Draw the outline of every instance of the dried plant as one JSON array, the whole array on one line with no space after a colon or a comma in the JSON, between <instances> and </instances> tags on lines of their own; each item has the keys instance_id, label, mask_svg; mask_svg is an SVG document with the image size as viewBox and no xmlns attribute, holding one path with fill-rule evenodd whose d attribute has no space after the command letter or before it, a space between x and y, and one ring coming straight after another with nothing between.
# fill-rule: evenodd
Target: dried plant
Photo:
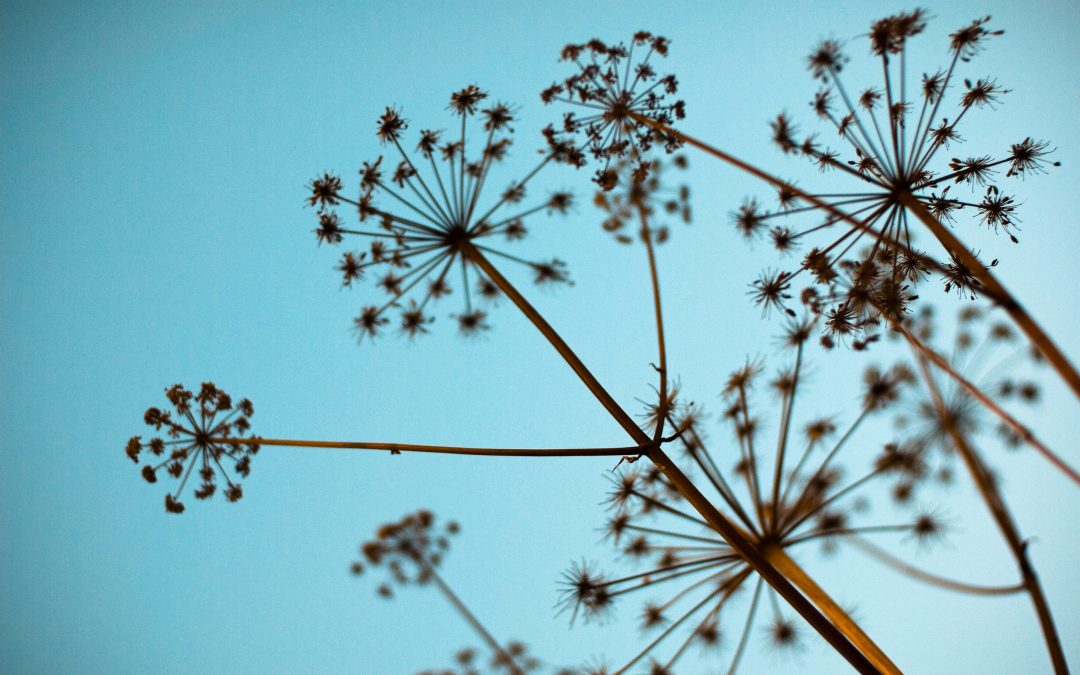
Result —
<instances>
[{"instance_id":1,"label":"dried plant","mask_svg":"<svg viewBox=\"0 0 1080 675\"><path fill-rule=\"evenodd\" d=\"M842 222L853 227L851 233L872 233L875 252L863 259L880 265L876 250L893 259L891 303L874 310L891 322L912 298L902 281L920 277L925 269L942 274L947 289L958 288L961 293L976 290L1000 305L1080 399L1080 373L1022 304L993 274L976 253L961 242L915 194L937 179L926 173L925 162L930 161L938 147L926 139L933 128L943 128L946 136L959 118L949 124L944 118L934 127L943 90L922 98L934 106L920 136L913 134L914 148L900 166L914 166L916 171L905 179L903 172L890 173L910 188L887 196L885 192L835 193L821 198L752 164L671 126L671 122L631 110L624 113L635 122L677 143L687 144L765 182L777 189L781 203L803 211L819 210L825 214L825 222L817 230ZM1029 137L1014 145L1003 158L956 159L949 175L953 181L986 182L995 166L1010 164L1009 175L1022 176L1044 171L1049 145ZM924 12L918 11L882 19L874 24L872 48L880 48L887 78L891 53L904 53L907 39L922 31ZM873 229L877 218L886 213L904 214L900 207L923 223L946 251L949 260L941 261L912 249L904 242L903 217L891 225L887 217L880 230ZM1015 201L991 190L982 203L965 203L950 197L945 212L969 206L993 227L1012 229L1015 224ZM952 34L953 65L970 58L987 39L1001 33L985 28L988 18L978 20ZM767 273L755 283L755 300L766 306L782 306L789 297L790 272ZM872 153L858 149L872 161L866 163L865 175L823 151L825 168L838 168L860 175L859 181L873 183L892 170L882 158L888 150ZM961 114L973 107L987 106L1003 93L994 81L984 80L967 87L968 93L961 100ZM845 63L837 43L828 43L811 55L811 71L817 73L816 63L821 63L822 76ZM765 215L756 201L750 201L735 213L735 222L746 233L765 229L755 222ZM812 255L800 267L831 280L836 272L828 268L840 263L835 254ZM790 151L803 151L805 143L796 143L790 121L783 116L774 123L774 138ZM857 208L856 202L838 208L829 199L863 198L885 200L879 212ZM903 94L889 103L891 124L901 129L909 108ZM782 227L776 229L772 241L782 249L791 249L796 231ZM841 134L855 144L870 138L864 130L857 133L839 119ZM850 234L833 242L848 248L855 243ZM901 157L899 142L893 156ZM951 68L940 84L952 77ZM841 314L848 314L851 308L843 306ZM855 114L850 100L845 106ZM931 194L930 202L943 196ZM858 261L848 261L851 266L858 267Z\"/></svg>"},{"instance_id":2,"label":"dried plant","mask_svg":"<svg viewBox=\"0 0 1080 675\"><path fill-rule=\"evenodd\" d=\"M955 378L941 383L931 369L927 355L913 347L912 354L925 387L925 394L916 407L923 428L913 436L919 447L931 450L939 447L947 458L955 451L961 460L1017 565L1022 589L1027 592L1033 604L1054 670L1058 673L1068 672L1068 666L1049 604L1028 553L1028 541L1022 537L1000 487L998 479L976 446L980 431L987 428L978 418L979 409L967 388L955 386ZM986 380L1002 401L1032 404L1038 401L1040 388L1037 383L1026 378L1019 380L1009 372L1019 364L1040 359L1039 352L1029 349L1015 349L1015 336L1007 324L989 321L986 312L977 308L968 308L960 312L955 330L951 360L971 377ZM912 328L925 340L933 340L936 332L932 312L923 312ZM1018 446L1022 439L1015 427L1002 423L995 429L1008 446ZM947 463L936 472L941 479L951 478L952 469ZM1075 471L1063 464L1064 472ZM1003 358L997 352L1007 352Z\"/></svg>"},{"instance_id":3,"label":"dried plant","mask_svg":"<svg viewBox=\"0 0 1080 675\"><path fill-rule=\"evenodd\" d=\"M969 112L993 107L1007 91L991 78L964 81L956 112L946 103L960 76L957 65L966 65L998 31L988 28L989 17L979 19L949 35L949 66L922 76L921 87L910 89L907 74L908 42L926 27L926 12L918 9L876 21L869 31L870 53L881 60L883 82L855 94L845 87L841 75L848 58L835 40L823 41L808 58L809 70L822 85L810 104L816 115L839 139L846 152L834 150L813 135L800 137L793 119L780 113L771 124L774 143L785 153L804 156L824 172L838 172L859 185L841 192L811 193L816 202L805 202L786 186L778 189L778 209L766 210L756 199L748 199L732 216L737 229L748 238L767 235L778 250L788 254L815 241L825 241L806 251L800 268L783 273L782 280L788 285L805 270L837 300L834 311L855 315L844 327L855 331L882 311L901 317L914 294L892 291L899 299L884 298L873 304L860 301L868 293L885 294L884 289L912 289L931 272L923 254L916 251L908 219L907 201L914 200L937 219L954 223L959 212L968 210L987 228L1004 231L1015 242L1019 222L1016 199L1004 194L994 180L996 172L1008 166L1004 176L1021 178L1046 171L1049 143L1025 138L1002 155L941 159L941 152L963 142L957 127ZM973 298L983 287L970 265L947 248L948 257L942 277L945 291ZM858 270L846 292L836 294L834 280L843 275L837 268L846 263ZM979 199L948 194L957 185L986 192ZM825 212L822 220L799 226L788 225L799 216ZM759 303L783 305L783 298L774 292L757 295ZM841 210L858 222L842 221L834 212ZM870 242L865 252L854 255L862 243Z\"/></svg>"},{"instance_id":4,"label":"dried plant","mask_svg":"<svg viewBox=\"0 0 1080 675\"><path fill-rule=\"evenodd\" d=\"M365 237L366 249L345 251L337 268L348 287L374 269L387 300L364 307L354 322L360 340L383 333L392 309L400 314L399 332L412 338L429 331L432 304L459 288L463 306L453 317L464 335L487 330L487 311L473 302L506 298L532 323L631 440L625 447L493 448L376 442L267 439L247 435L253 405L246 399L237 404L208 382L197 395L178 385L165 390L176 414L151 408L144 419L169 437L129 441L126 454L137 463L144 448L161 461L141 469L151 483L163 467L181 484L165 498L168 512L183 512L180 496L197 463L203 482L195 497L209 499L221 479L230 502L243 494L221 463L228 458L243 477L260 446L334 447L368 451L526 457L620 457L606 534L635 569L616 577L582 561L564 575L563 607L571 620L604 618L623 594L664 592L643 607L642 628L660 632L618 670L601 663L585 667L587 673L622 673L651 659L650 673L669 673L694 644L710 651L723 644L727 619L746 596L746 613L730 663L735 671L760 612L772 608L765 632L777 648L801 642L798 615L860 673L900 673L898 666L792 557L817 541L825 552L849 545L905 575L953 591L993 595L1026 591L1035 605L1056 673L1068 672L1049 608L996 480L972 444L980 408L995 414L1012 441L1020 438L1080 485L1080 476L1000 404L1038 396L1026 379L1004 385L966 378L975 341L963 336L948 358L935 350L929 312L910 314L919 284L938 274L946 292L985 297L1001 306L1034 347L1080 396L1080 376L1036 322L943 222L966 210L989 228L1017 238L1016 202L993 183L995 171L1020 178L1046 170L1050 145L1027 137L999 156L956 158L937 169L940 152L961 140L956 127L969 111L992 107L1006 91L992 79L966 80L955 115L942 107L966 63L998 32L983 18L950 35L950 64L907 93L907 42L925 30L925 11L914 10L874 22L869 35L871 53L882 61L883 83L853 99L840 81L847 59L837 42L825 41L810 55L810 70L824 85L811 105L822 120L836 130L850 157L799 135L787 114L773 121L773 137L782 150L859 181L859 192L809 193L672 127L686 112L674 75L657 75L653 61L668 54L669 40L642 30L626 45L593 40L565 47L561 56L578 70L542 92L542 100L581 108L544 130L546 145L536 166L493 199L482 196L492 168L509 156L514 110L472 85L451 94L449 109L460 123L460 132L422 130L412 155L402 145L409 122L390 106L377 122L377 138L401 159L363 163L357 198L345 197L342 178L328 172L310 182L307 203L317 209L319 244L342 245L347 237ZM685 156L659 159L655 145L670 153L685 143L772 184L779 191L780 209L772 212L750 199L734 213L735 224L748 239L767 235L781 252L791 252L821 231L835 235L806 252L797 269L765 272L751 287L756 303L788 314L784 342L795 358L768 383L777 400L775 436L765 437L756 404L764 365L750 360L724 383L726 452L710 451L702 408L681 398L667 361L657 247L669 237L668 218L690 223L689 189L672 185L667 167L687 168ZM493 246L493 237L513 242L526 236L525 219L541 211L567 212L574 200L560 191L525 205L528 183L551 161L583 166L589 156L598 164L594 202L605 213L601 226L623 245L641 241L650 281L657 350L655 395L637 420L611 395L555 329L494 263L503 260L528 267L536 284L570 283L562 260L528 261ZM1017 561L1022 581L1014 586L985 587L954 580L914 566L874 540L890 533L925 545L946 531L937 510L915 508L950 447L960 456ZM434 584L488 646L494 672L525 673L540 665L520 643L499 643L437 572L458 525L439 525L431 512L421 511L380 527L351 567L354 574L385 567L390 577L376 592L389 599L395 586ZM796 401L806 385L805 351L820 328L827 348L844 342L861 351L886 332L911 346L914 367L866 368L862 393L843 427L839 418L795 415ZM867 418L900 402L920 378L926 391L914 408L920 422L855 448L853 439ZM915 249L908 216L921 222L945 249L943 260ZM483 660L466 648L448 672L479 673ZM824 219L809 227L779 224L779 219L815 213ZM964 335L979 333L980 313L969 310L960 323ZM364 229L346 229L337 211L350 204ZM995 324L988 334L991 345L1013 338L1010 329ZM956 184L984 193L968 200L948 191ZM808 287L796 296L792 285L802 273ZM481 138L479 153L467 148Z\"/></svg>"},{"instance_id":5,"label":"dried plant","mask_svg":"<svg viewBox=\"0 0 1080 675\"><path fill-rule=\"evenodd\" d=\"M594 197L594 204L606 213L607 217L602 224L604 230L612 234L619 243L630 244L635 239L625 232L637 225L639 236L643 236L642 221L651 231L654 243L661 244L667 241L670 235L670 228L666 225L647 226L649 221L655 221L656 216L667 216L679 219L684 225L691 222L691 211L689 187L684 184L673 188L661 176L670 167L684 171L689 165L685 155L675 155L668 163L660 158L641 160L632 157L621 160L611 169L617 177L618 190L598 190ZM647 177L641 180L634 180L633 175L641 166L647 167Z\"/></svg>"},{"instance_id":6,"label":"dried plant","mask_svg":"<svg viewBox=\"0 0 1080 675\"><path fill-rule=\"evenodd\" d=\"M461 527L453 520L440 528L436 524L436 516L428 510L420 510L395 522L385 524L378 528L375 538L360 545L361 559L350 564L350 571L357 576L365 573L367 567L385 567L390 575L390 582L379 585L376 592L382 597L390 599L394 595L392 584L401 586L434 584L469 625L484 640L491 652L489 665L492 672L519 675L536 670L540 665L539 660L529 654L526 646L517 640L501 645L436 571L449 549L449 537L459 533ZM471 674L480 672L477 654L473 649L461 649L455 659L460 670L425 671L432 674L453 673Z\"/></svg>"},{"instance_id":7,"label":"dried plant","mask_svg":"<svg viewBox=\"0 0 1080 675\"><path fill-rule=\"evenodd\" d=\"M442 130L421 130L414 156L406 152L401 142L409 124L396 108L388 107L378 121L376 135L384 145L392 145L401 158L396 167L383 166L383 156L361 167L360 194L355 200L342 196L342 180L329 172L311 182L308 204L319 207L316 237L320 244L341 245L347 236L369 239L367 251L345 251L338 266L344 286L350 287L370 269L381 270L376 283L389 297L384 303L365 306L353 322L359 338L374 337L389 323L388 310L400 310L400 333L413 337L428 332L430 323L429 304L451 294L459 276L463 310L454 316L462 334L472 335L489 329L486 309L474 302L473 295L487 305L499 299L499 289L462 253L465 244L530 268L537 285L570 284L565 264L556 257L546 261L527 261L492 247L493 241L515 242L527 236L526 218L539 212L566 213L574 203L571 193L557 191L526 207L527 183L557 155L557 148L545 152L540 162L521 179L510 183L495 199L482 197L491 169L507 158L512 142L514 111L507 103L496 103L483 107L488 94L472 84L451 95L449 108L460 120L460 135L446 141ZM360 223L372 226L366 230L346 229L334 207L344 202L355 207ZM468 142L479 136L483 143L479 152L471 151ZM375 198L381 196L390 201L390 206L379 206ZM470 130L469 121L478 119L480 128Z\"/></svg>"},{"instance_id":8,"label":"dried plant","mask_svg":"<svg viewBox=\"0 0 1080 675\"><path fill-rule=\"evenodd\" d=\"M499 655L492 656L485 661L474 648L463 648L454 654L454 668L436 669L423 671L417 675L479 675L484 672L493 675L510 672L514 672L509 661ZM521 664L521 670L528 672L536 671L541 665L540 661L529 654L528 648L525 644L518 642L508 642L504 651L516 662ZM569 671L560 671L561 674L569 675Z\"/></svg>"},{"instance_id":9,"label":"dried plant","mask_svg":"<svg viewBox=\"0 0 1080 675\"><path fill-rule=\"evenodd\" d=\"M667 57L670 40L646 31L637 31L627 45L623 43L609 44L595 38L580 44L566 44L559 58L576 66L574 73L544 90L540 97L546 105L555 102L567 104L583 110L580 117L573 111L564 114L561 126L563 132L584 136L583 148L603 166L595 174L595 182L606 190L613 188L619 179L619 171L612 166L619 159L632 158L631 181L640 182L649 174L650 162L644 158L656 142L672 153L682 144L678 138L640 123L634 116L642 116L661 124L669 124L685 117L685 103L681 100L670 101L668 97L677 94L678 82L674 75L658 75L651 62L652 56ZM558 137L553 126L548 132L551 139Z\"/></svg>"},{"instance_id":10,"label":"dried plant","mask_svg":"<svg viewBox=\"0 0 1080 675\"><path fill-rule=\"evenodd\" d=\"M257 439L242 439L250 428L249 418L254 414L252 402L245 398L234 405L231 397L212 383L207 382L202 384L197 394L178 384L165 389L165 393L176 414L153 406L145 412L144 421L158 431L165 429L166 438L156 437L144 443L140 436L134 436L127 442L126 455L137 464L141 451L146 450L155 458L142 467L141 474L148 483L157 483L159 471L164 468L169 476L180 481L175 491L165 494L165 508L168 513L181 514L186 508L179 498L197 466L202 483L193 493L198 500L210 499L218 489L218 476L226 483L222 493L229 502L237 502L243 494L237 475L245 478L249 475L251 458L260 450ZM234 474L231 478L222 461L232 462Z\"/></svg>"},{"instance_id":11,"label":"dried plant","mask_svg":"<svg viewBox=\"0 0 1080 675\"><path fill-rule=\"evenodd\" d=\"M920 581L954 591L989 595L1019 592L1020 586L988 587L957 581L922 570L886 551L872 540L891 534L924 546L943 536L946 526L936 510L913 502L910 488L927 477L926 445L898 441L881 444L875 454L867 454L867 442L856 433L868 418L894 407L916 376L903 366L866 370L858 415L844 425L831 416L805 417L800 425L794 412L799 393L806 389L803 344L811 327L805 322L793 322L787 336L797 352L793 366L779 370L769 384L776 401L776 433L764 438L760 424L764 416L754 411L753 396L764 370L761 362L749 362L730 376L723 393L727 408L721 416L733 433L719 443L707 440L705 411L694 403L673 403L666 416L702 484L708 484L714 497L765 551L800 551L814 541L828 554L840 546L851 546ZM632 568L625 574L610 576L585 563L573 565L564 575L562 603L573 619L580 615L587 620L606 616L622 596L663 594L646 602L639 615L642 630L656 635L616 673L623 673L651 657L650 673L670 673L693 646L712 653L722 645L723 626L742 603L746 614L736 635L728 672L736 671L767 595L771 615L764 629L774 647L795 647L799 641L798 627L778 599L746 563L706 522L691 512L678 490L656 468L624 471L614 479L608 503L611 513L603 532ZM906 520L898 520L893 507L881 516L883 494L911 512ZM840 459L845 449L849 464L863 467L848 478ZM710 446L737 446L710 452ZM739 600L749 595L748 606Z\"/></svg>"}]
</instances>

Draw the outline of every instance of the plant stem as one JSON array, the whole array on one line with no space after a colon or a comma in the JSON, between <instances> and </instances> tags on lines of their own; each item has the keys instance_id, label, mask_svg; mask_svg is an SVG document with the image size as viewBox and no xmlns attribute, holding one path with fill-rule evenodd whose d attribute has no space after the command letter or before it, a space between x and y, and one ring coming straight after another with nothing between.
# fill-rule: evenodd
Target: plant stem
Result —
<instances>
[{"instance_id":1,"label":"plant stem","mask_svg":"<svg viewBox=\"0 0 1080 675\"><path fill-rule=\"evenodd\" d=\"M946 250L978 279L1049 362L1077 397L1080 398L1080 374L1063 353L1019 302L978 259L975 255L954 236L951 231L930 213L925 206L909 193L902 193L899 198L902 204L926 225Z\"/></svg>"},{"instance_id":2,"label":"plant stem","mask_svg":"<svg viewBox=\"0 0 1080 675\"><path fill-rule=\"evenodd\" d=\"M616 456L642 453L643 448L635 446L604 448L568 448L546 449L522 448L480 448L449 446L405 444L396 443L358 442L318 441L252 438L212 438L207 441L216 444L330 448L389 451L393 454L409 452L463 455L521 457L571 457Z\"/></svg>"},{"instance_id":3,"label":"plant stem","mask_svg":"<svg viewBox=\"0 0 1080 675\"><path fill-rule=\"evenodd\" d=\"M964 388L966 392L997 416L1026 442L1075 483L1080 485L1080 474L1034 436L1033 432L1009 414L988 396L954 369L947 360L921 341L909 331L897 322L891 321L892 328L900 333L907 341L912 349L943 371Z\"/></svg>"},{"instance_id":4,"label":"plant stem","mask_svg":"<svg viewBox=\"0 0 1080 675\"><path fill-rule=\"evenodd\" d=\"M866 635L855 621L822 589L814 581L783 549L777 546L770 546L765 549L766 558L787 578L797 585L813 602L827 614L836 626L867 654L869 658L885 672L898 674L901 672L882 650Z\"/></svg>"},{"instance_id":5,"label":"plant stem","mask_svg":"<svg viewBox=\"0 0 1080 675\"><path fill-rule=\"evenodd\" d=\"M985 463L948 412L940 392L932 377L926 357L912 347L912 351L929 392L939 419L962 458L977 488L1015 559L1027 590L1034 605L1054 670L1057 675L1067 675L1069 671L1047 601L1027 553L1027 543L1022 539L1010 513Z\"/></svg>"},{"instance_id":6,"label":"plant stem","mask_svg":"<svg viewBox=\"0 0 1080 675\"><path fill-rule=\"evenodd\" d=\"M977 595L992 596L1012 594L1027 591L1026 584L1022 582L1013 586L1002 586L998 587L977 585L946 578L926 571L909 564L863 538L853 533L839 532L848 538L852 545L885 564L910 577L930 585L956 592Z\"/></svg>"},{"instance_id":7,"label":"plant stem","mask_svg":"<svg viewBox=\"0 0 1080 675\"><path fill-rule=\"evenodd\" d=\"M479 620L458 597L437 573L433 567L421 558L420 562L442 592L454 607L489 646L499 659L503 660L510 668L512 675L525 675L523 671L512 658L501 646Z\"/></svg>"},{"instance_id":8,"label":"plant stem","mask_svg":"<svg viewBox=\"0 0 1080 675\"><path fill-rule=\"evenodd\" d=\"M644 206L639 204L638 209L641 225L641 235L646 247L652 286L658 349L660 386L658 395L657 426L654 434L653 443L659 442L667 416L668 397L667 392L667 365L665 340L658 275L652 236L648 223Z\"/></svg>"},{"instance_id":9,"label":"plant stem","mask_svg":"<svg viewBox=\"0 0 1080 675\"><path fill-rule=\"evenodd\" d=\"M488 276L548 340L587 387L636 443L649 448L646 454L661 470L681 494L732 547L764 579L818 632L860 673L899 672L892 663L879 663L859 649L870 651L866 645L854 646L838 627L832 623L791 584L762 554L754 544L707 499L663 451L641 430L595 378L561 337L517 290L473 245L462 245L462 253L484 271Z\"/></svg>"}]
</instances>

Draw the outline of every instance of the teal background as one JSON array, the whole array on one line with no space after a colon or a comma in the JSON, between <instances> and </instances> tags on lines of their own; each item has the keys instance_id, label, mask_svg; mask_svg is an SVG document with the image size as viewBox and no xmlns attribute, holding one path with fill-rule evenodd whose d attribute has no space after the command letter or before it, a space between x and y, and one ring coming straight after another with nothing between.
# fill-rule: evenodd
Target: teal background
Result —
<instances>
[{"instance_id":1,"label":"teal background","mask_svg":"<svg viewBox=\"0 0 1080 675\"><path fill-rule=\"evenodd\" d=\"M338 289L335 252L314 245L314 212L304 207L305 183L326 169L348 176L380 152L373 122L387 104L400 105L417 128L449 126L448 93L472 82L521 107L516 150L499 183L525 172L540 129L560 112L540 105L537 93L568 70L555 60L562 44L595 36L615 41L643 27L673 39L661 72L677 72L689 113L683 129L812 187L832 181L770 146L767 121L785 108L812 129L805 56L821 37L849 41L851 86L878 82L862 38L871 20L910 6L880 2L788 3L230 3L7 3L0 8L0 278L3 290L0 308L0 669L18 673L250 672L405 673L448 665L453 651L477 640L433 589L409 589L389 604L374 596L375 578L350 579L346 566L377 525L423 506L463 524L443 574L499 637L524 639L545 661L571 665L602 654L623 662L639 643L636 598L622 605L617 623L569 627L554 611L557 576L574 558L608 559L598 531L610 460L490 460L268 448L258 456L240 504L194 504L178 519L162 512L162 486L147 487L121 449L168 384L210 380L255 402L254 430L262 436L509 446L624 445L624 436L531 326L506 303L491 315L494 329L480 340L461 340L443 311L430 336L356 345L349 322L374 288ZM966 117L959 153L998 153L1028 135L1053 141L1063 168L1010 187L1024 203L1019 247L962 219L956 231L988 258L1075 362L1080 362L1075 203L1080 157L1078 3L954 2L934 7L927 33L915 39L912 72L945 64L947 33L985 13L1007 31L968 67L972 78L992 74L1013 91L999 108ZM695 218L659 251L672 366L691 396L718 410L722 378L748 355L775 353L774 329L744 297L745 285L776 258L763 244L748 249L727 222L743 195L770 191L702 155L690 153ZM569 218L533 218L523 253L567 260L577 286L545 294L512 277L625 407L650 396L655 356L644 252L618 246L600 230L586 175L560 167L544 174L539 186L574 190L582 199ZM806 565L839 600L855 605L869 632L909 672L1048 672L1033 614L1025 598L972 599L918 586L851 553L825 560L807 551ZM1080 668L1080 573L1075 561L1080 492L1031 453L1003 454L993 456L1051 600L1071 662ZM1016 570L966 485L941 501L956 523L947 545L911 556L937 571L983 583L1012 583ZM815 358L813 412L843 412L857 399L857 368L885 355L840 353ZM1047 375L1046 401L1031 421L1050 445L1079 465L1077 401ZM845 665L806 629L803 650L787 656L770 653L759 630L743 672L841 672ZM685 672L716 672L717 662L702 660Z\"/></svg>"}]
</instances>

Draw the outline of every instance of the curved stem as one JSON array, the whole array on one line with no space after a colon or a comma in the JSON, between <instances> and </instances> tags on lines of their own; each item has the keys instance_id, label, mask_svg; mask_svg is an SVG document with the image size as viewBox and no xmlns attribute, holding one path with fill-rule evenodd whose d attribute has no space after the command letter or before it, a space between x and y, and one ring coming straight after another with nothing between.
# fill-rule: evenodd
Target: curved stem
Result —
<instances>
[{"instance_id":1,"label":"curved stem","mask_svg":"<svg viewBox=\"0 0 1080 675\"><path fill-rule=\"evenodd\" d=\"M892 664L885 665L865 654L863 650L870 651L867 645L850 643L847 636L805 597L766 559L758 548L737 525L728 520L697 488L692 482L656 444L641 430L588 370L562 338L502 274L473 246L467 243L462 246L462 253L478 266L526 316L545 337L611 415L639 445L648 446L646 454L683 496L756 572L766 581L820 634L860 673L899 672Z\"/></svg>"},{"instance_id":2,"label":"curved stem","mask_svg":"<svg viewBox=\"0 0 1080 675\"><path fill-rule=\"evenodd\" d=\"M932 377L926 357L912 349L939 418L970 473L977 489L986 505L1015 559L1036 611L1055 673L1061 675L1069 673L1056 627L1051 616L1048 603L1027 554L1027 543L1022 539L1004 500L983 460L948 413L942 396Z\"/></svg>"},{"instance_id":3,"label":"curved stem","mask_svg":"<svg viewBox=\"0 0 1080 675\"><path fill-rule=\"evenodd\" d=\"M617 456L642 453L642 448L635 446L604 448L566 448L546 449L524 448L480 448L449 446L370 442L312 441L304 440L267 439L253 437L249 438L210 438L207 442L219 444L351 449L360 450L389 451L393 454L408 452L460 455L521 457L572 457Z\"/></svg>"},{"instance_id":4,"label":"curved stem","mask_svg":"<svg viewBox=\"0 0 1080 675\"><path fill-rule=\"evenodd\" d=\"M854 546L883 563L912 578L930 585L952 591L976 595L994 596L1012 594L1025 591L1027 586L1023 582L1012 586L986 586L967 583L946 578L926 571L916 567L898 558L863 538L855 535L850 535L849 539Z\"/></svg>"}]
</instances>

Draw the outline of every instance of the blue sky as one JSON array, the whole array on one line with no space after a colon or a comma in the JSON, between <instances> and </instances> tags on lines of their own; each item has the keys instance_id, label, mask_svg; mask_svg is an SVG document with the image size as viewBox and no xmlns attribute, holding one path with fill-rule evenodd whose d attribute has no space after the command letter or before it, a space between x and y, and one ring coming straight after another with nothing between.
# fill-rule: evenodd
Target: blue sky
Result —
<instances>
[{"instance_id":1,"label":"blue sky","mask_svg":"<svg viewBox=\"0 0 1080 675\"><path fill-rule=\"evenodd\" d=\"M624 437L533 328L506 303L492 313L493 330L478 340L461 340L445 315L415 343L392 336L358 347L348 324L374 288L339 289L334 252L316 246L304 185L324 169L348 175L381 152L373 124L386 105L397 105L420 127L449 125L447 95L470 82L522 107L508 173L527 170L539 130L559 113L538 103L538 91L567 72L556 56L562 44L595 36L616 41L643 27L673 39L666 68L678 74L688 111L684 129L807 185L820 178L813 169L773 149L766 122L785 108L812 127L807 103L816 88L802 64L811 46L826 36L850 42L852 78L874 76L860 40L872 20L909 6L873 2L791 3L620 3L618 9L569 3L318 3L44 3L0 8L0 107L3 129L0 243L0 430L2 523L0 663L14 672L409 672L446 665L456 648L477 643L433 589L412 589L388 604L374 597L375 580L346 575L357 545L381 523L423 506L463 524L444 574L500 637L525 639L547 662L573 664L601 654L624 660L639 642L636 602L625 603L619 623L569 627L553 610L558 575L572 559L610 557L598 539L610 460L497 460L275 449L259 454L240 504L193 504L180 519L163 513L160 487L143 483L121 449L169 384L210 381L255 403L254 430L263 436L507 446L624 445ZM964 121L965 153L994 153L1029 135L1053 141L1062 168L1012 187L1024 205L1020 246L971 225L962 238L1001 262L998 273L1078 363L1075 262L1080 256L1072 206L1080 157L1077 3L956 2L940 7L917 45L927 70L944 62L947 33L985 13L1007 31L970 65L971 77L995 76L1012 91L1000 107ZM775 353L774 330L744 296L746 284L775 259L766 246L746 247L728 223L727 212L763 187L702 156L690 154L695 219L660 250L671 361L691 395L715 407L724 376L749 356ZM523 252L566 260L577 285L546 294L529 286L525 292L626 408L649 396L654 350L646 271L640 247L619 247L600 229L586 174L558 167L541 176L543 190L572 189L583 199L569 217L534 220ZM1046 662L1026 599L972 599L919 587L854 555L805 561L825 588L857 608L869 632L910 672L1042 672ZM1071 661L1080 664L1080 606L1075 540L1080 493L1031 454L991 450L1047 588ZM1008 584L1015 572L970 490L959 489L942 500L958 525L948 545L916 557L939 572ZM1076 401L1046 375L1046 399L1032 422L1050 445L1078 465ZM816 359L814 404L829 414L850 408L858 367L875 358L842 353ZM773 668L835 673L843 664L808 632L802 652L785 660L752 643L746 673Z\"/></svg>"}]
</instances>

